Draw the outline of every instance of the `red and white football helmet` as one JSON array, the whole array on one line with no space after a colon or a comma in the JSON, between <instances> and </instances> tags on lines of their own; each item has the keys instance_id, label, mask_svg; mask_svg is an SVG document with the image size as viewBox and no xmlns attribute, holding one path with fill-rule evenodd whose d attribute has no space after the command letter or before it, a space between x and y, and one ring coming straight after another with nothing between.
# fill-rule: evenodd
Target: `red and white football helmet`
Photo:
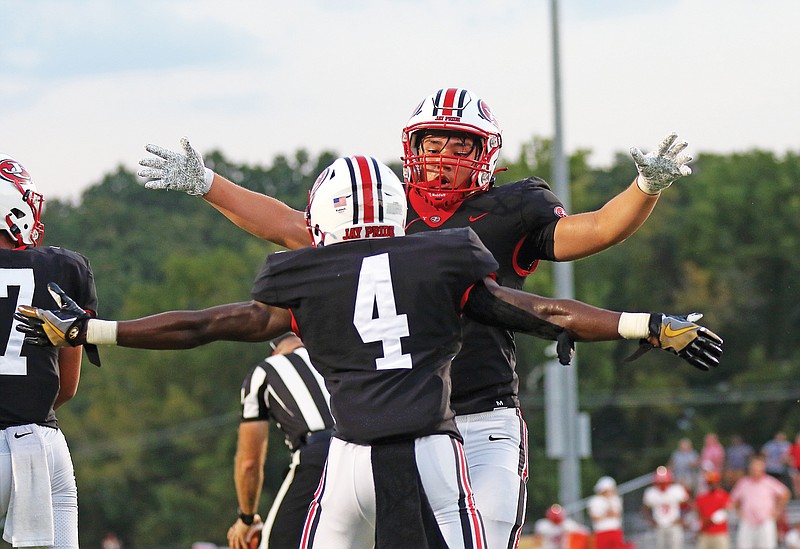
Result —
<instances>
[{"instance_id":1,"label":"red and white football helmet","mask_svg":"<svg viewBox=\"0 0 800 549\"><path fill-rule=\"evenodd\" d=\"M306 221L315 247L351 240L397 236L403 236L407 209L404 188L399 179L389 167L372 157L360 156L338 158L320 174L309 194L309 202L306 212Z\"/></svg>"},{"instance_id":2,"label":"red and white football helmet","mask_svg":"<svg viewBox=\"0 0 800 549\"><path fill-rule=\"evenodd\" d=\"M667 467L663 466L659 466L656 470L653 480L654 484L661 485L667 485L673 483L673 477L671 471Z\"/></svg>"},{"instance_id":3,"label":"red and white football helmet","mask_svg":"<svg viewBox=\"0 0 800 549\"><path fill-rule=\"evenodd\" d=\"M40 220L44 199L37 189L26 169L17 161L8 155L0 153L0 214L4 217L0 222L0 229L6 232L18 247L37 246L41 243L44 233L44 225Z\"/></svg>"},{"instance_id":4,"label":"red and white football helmet","mask_svg":"<svg viewBox=\"0 0 800 549\"><path fill-rule=\"evenodd\" d=\"M546 513L546 518L555 524L560 524L564 519L564 512L562 506L558 504L552 504L548 509Z\"/></svg>"},{"instance_id":5,"label":"red and white football helmet","mask_svg":"<svg viewBox=\"0 0 800 549\"><path fill-rule=\"evenodd\" d=\"M417 191L434 206L446 209L477 192L486 191L494 179L494 173L502 144L501 130L489 106L471 91L461 88L449 88L439 90L427 97L417 106L403 131L404 163L404 179L406 184ZM454 135L467 134L476 140L477 154L462 156L435 154L425 155L421 148L422 139L426 134L448 132ZM470 181L454 189L449 182L442 181L441 173L458 169L471 170Z\"/></svg>"}]
</instances>

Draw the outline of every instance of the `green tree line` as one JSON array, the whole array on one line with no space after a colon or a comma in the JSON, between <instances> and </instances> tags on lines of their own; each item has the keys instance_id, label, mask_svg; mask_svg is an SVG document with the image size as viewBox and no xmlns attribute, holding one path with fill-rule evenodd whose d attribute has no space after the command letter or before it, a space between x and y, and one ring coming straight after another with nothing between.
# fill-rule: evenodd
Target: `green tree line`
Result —
<instances>
[{"instance_id":1,"label":"green tree line","mask_svg":"<svg viewBox=\"0 0 800 549\"><path fill-rule=\"evenodd\" d=\"M719 433L723 441L736 432L758 447L780 429L792 436L800 429L800 357L794 344L800 324L800 303L795 285L800 278L800 201L795 190L800 182L800 157L756 150L728 155L700 154L692 164L695 173L664 192L647 224L624 243L575 264L575 297L599 306L628 311L704 312L703 322L726 339L722 366L709 373L700 372L668 353L651 352L631 364L622 361L638 347L634 341L578 345L580 408L592 415L592 456L582 462L584 495L600 474L613 474L620 482L647 472L665 462L681 437L690 436L697 444L708 430ZM251 366L268 353L266 345L219 342L188 351L146 351L102 347L103 365L99 370L85 361L78 395L57 414L73 453L78 484L81 546L97 546L106 531L115 531L129 547L187 547L198 539L226 545L225 532L237 515L232 475L241 380ZM103 318L126 319L169 309L190 309L249 299L249 286L267 254L280 249L240 231L202 200L181 193L145 191L136 175L120 167L86 190L76 203L48 200L45 215L46 243L80 251L92 261ZM529 524L558 498L557 464L545 457L542 369L548 343L519 335L518 369L524 413L530 430ZM235 165L216 150L204 155L215 170L247 188L275 196L300 209L305 205L308 188L320 170L337 155L329 151L314 157L301 150L292 157L278 156L267 166ZM589 166L590 151L580 150L570 156L572 210L579 212L598 208L632 181L636 170L627 154L619 154L608 168ZM550 177L550 142L536 138L499 174L498 185L531 175ZM278 487L289 457L280 436L272 434L261 511L265 513ZM552 265L543 262L525 285L528 290L552 296Z\"/></svg>"}]
</instances>

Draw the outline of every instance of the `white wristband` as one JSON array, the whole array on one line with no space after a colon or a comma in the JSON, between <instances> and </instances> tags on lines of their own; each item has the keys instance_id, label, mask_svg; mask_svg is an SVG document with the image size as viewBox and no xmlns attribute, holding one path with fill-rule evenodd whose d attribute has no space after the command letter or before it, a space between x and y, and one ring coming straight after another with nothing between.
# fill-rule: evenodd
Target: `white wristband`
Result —
<instances>
[{"instance_id":1,"label":"white wristband","mask_svg":"<svg viewBox=\"0 0 800 549\"><path fill-rule=\"evenodd\" d=\"M204 172L204 178L205 186L203 194L208 193L212 185L214 177L214 171L207 167L205 167Z\"/></svg>"},{"instance_id":2,"label":"white wristband","mask_svg":"<svg viewBox=\"0 0 800 549\"><path fill-rule=\"evenodd\" d=\"M654 189L650 183L639 173L636 180L637 185L641 191L648 195L653 196L657 195L662 191L659 189Z\"/></svg>"},{"instance_id":3,"label":"white wristband","mask_svg":"<svg viewBox=\"0 0 800 549\"><path fill-rule=\"evenodd\" d=\"M618 324L618 332L621 337L627 339L641 339L649 336L649 327L650 313L634 313L622 312Z\"/></svg>"},{"instance_id":4,"label":"white wristband","mask_svg":"<svg viewBox=\"0 0 800 549\"><path fill-rule=\"evenodd\" d=\"M91 344L102 345L116 345L117 341L117 326L119 324L115 321L109 321L97 319L90 319L87 323L87 327L86 342Z\"/></svg>"}]
</instances>

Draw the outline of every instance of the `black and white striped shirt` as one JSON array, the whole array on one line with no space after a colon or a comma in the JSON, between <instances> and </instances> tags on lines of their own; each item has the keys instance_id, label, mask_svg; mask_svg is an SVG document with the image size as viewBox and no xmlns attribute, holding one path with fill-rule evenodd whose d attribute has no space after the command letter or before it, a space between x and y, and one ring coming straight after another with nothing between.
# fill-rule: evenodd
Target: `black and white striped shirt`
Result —
<instances>
[{"instance_id":1,"label":"black and white striped shirt","mask_svg":"<svg viewBox=\"0 0 800 549\"><path fill-rule=\"evenodd\" d=\"M255 365L245 379L241 391L242 421L262 421L272 419L285 435L286 443L292 451L299 449L304 443L308 434L332 428L334 424L329 402L330 396L324 384L323 377L312 367L307 349L300 347L291 353L271 356Z\"/></svg>"}]
</instances>

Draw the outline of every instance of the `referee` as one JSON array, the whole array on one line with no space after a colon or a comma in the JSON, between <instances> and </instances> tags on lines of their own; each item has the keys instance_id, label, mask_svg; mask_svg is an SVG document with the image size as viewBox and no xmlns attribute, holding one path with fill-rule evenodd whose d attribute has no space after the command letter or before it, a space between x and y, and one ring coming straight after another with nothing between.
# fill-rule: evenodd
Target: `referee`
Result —
<instances>
[{"instance_id":1,"label":"referee","mask_svg":"<svg viewBox=\"0 0 800 549\"><path fill-rule=\"evenodd\" d=\"M260 549L297 549L308 507L319 483L327 456L331 433L334 421L329 408L329 396L322 377L311 365L308 353L301 340L291 331L269 342L273 349L272 355L255 365L244 380L241 392L242 413L234 466L234 477L239 506L239 517L227 533L230 549L246 549L250 539L262 524L256 513L262 487L268 442L269 420L273 419L276 425L284 434L286 443L292 453L291 464L263 525Z\"/></svg>"}]
</instances>

